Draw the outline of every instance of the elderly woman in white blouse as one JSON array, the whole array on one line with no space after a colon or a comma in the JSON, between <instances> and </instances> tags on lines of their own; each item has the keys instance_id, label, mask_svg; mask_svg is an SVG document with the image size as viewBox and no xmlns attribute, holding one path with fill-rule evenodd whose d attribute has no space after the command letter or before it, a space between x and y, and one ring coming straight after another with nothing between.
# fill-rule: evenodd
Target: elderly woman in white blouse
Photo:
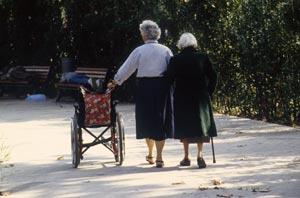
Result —
<instances>
[{"instance_id":1,"label":"elderly woman in white blouse","mask_svg":"<svg viewBox=\"0 0 300 198\"><path fill-rule=\"evenodd\" d=\"M163 45L158 43L161 34L161 30L156 23L150 20L146 20L141 23L139 27L144 44L134 49L127 59L119 69L114 77L114 80L107 86L112 87L120 85L125 81L137 70L136 109L135 107L136 117L136 139L145 139L148 147L148 155L146 156L146 160L150 165L156 163L156 167L160 168L164 166L164 162L162 157L162 153L165 143L165 139L173 137L173 118L172 95L172 88L168 82L166 75L167 66L170 59L173 55L170 49ZM153 155L154 144L156 147L156 159L154 162L154 153Z\"/></svg>"}]
</instances>

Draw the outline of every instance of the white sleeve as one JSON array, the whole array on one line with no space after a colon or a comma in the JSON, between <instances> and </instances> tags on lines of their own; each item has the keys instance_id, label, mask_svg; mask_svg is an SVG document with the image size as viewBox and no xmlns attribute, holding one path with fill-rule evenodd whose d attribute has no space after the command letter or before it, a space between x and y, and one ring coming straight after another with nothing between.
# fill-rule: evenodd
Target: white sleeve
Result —
<instances>
[{"instance_id":1,"label":"white sleeve","mask_svg":"<svg viewBox=\"0 0 300 198\"><path fill-rule=\"evenodd\" d=\"M167 63L168 64L170 60L173 55L172 51L169 49L167 51L166 61Z\"/></svg>"},{"instance_id":2,"label":"white sleeve","mask_svg":"<svg viewBox=\"0 0 300 198\"><path fill-rule=\"evenodd\" d=\"M138 64L139 54L137 49L135 49L129 56L119 69L114 77L114 79L118 85L120 85L130 77L135 71L138 67Z\"/></svg>"}]
</instances>

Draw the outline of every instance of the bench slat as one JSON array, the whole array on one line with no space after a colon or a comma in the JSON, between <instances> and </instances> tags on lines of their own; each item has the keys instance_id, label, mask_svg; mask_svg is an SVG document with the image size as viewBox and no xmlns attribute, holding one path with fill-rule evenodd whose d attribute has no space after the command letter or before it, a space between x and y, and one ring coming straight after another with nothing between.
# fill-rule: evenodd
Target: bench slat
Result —
<instances>
[{"instance_id":1,"label":"bench slat","mask_svg":"<svg viewBox=\"0 0 300 198\"><path fill-rule=\"evenodd\" d=\"M50 80L53 76L51 75L54 74L54 66L48 66L24 65L26 66L22 66L25 70L27 72L31 74L32 76L33 81L29 80L11 80L3 79L5 80L0 80L0 87L4 88L7 87L23 87L30 88L32 89L34 93L39 89L41 88L43 91L47 91L47 87L49 86Z\"/></svg>"},{"instance_id":2,"label":"bench slat","mask_svg":"<svg viewBox=\"0 0 300 198\"><path fill-rule=\"evenodd\" d=\"M77 73L85 75L91 78L94 78L104 80L108 71L108 68L102 68L84 67L77 67L75 71ZM81 84L72 83L64 82L58 82L60 83L56 83L56 85L58 89L58 95L56 101L57 102L59 101L63 94L66 90L77 92L78 92L79 88L80 88Z\"/></svg>"}]
</instances>

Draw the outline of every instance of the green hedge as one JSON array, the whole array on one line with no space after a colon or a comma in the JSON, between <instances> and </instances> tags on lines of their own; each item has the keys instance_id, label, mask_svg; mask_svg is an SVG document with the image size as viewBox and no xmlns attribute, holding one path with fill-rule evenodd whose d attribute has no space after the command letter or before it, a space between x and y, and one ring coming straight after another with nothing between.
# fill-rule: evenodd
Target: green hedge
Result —
<instances>
[{"instance_id":1,"label":"green hedge","mask_svg":"<svg viewBox=\"0 0 300 198\"><path fill-rule=\"evenodd\" d=\"M214 95L214 105L217 112L241 116L289 125L299 125L300 121L300 18L300 2L292 0L287 1L265 0L236 0L232 1L220 0L129 0L125 1L105 0L37 0L18 1L10 0L0 0L0 66L24 64L52 64L60 66L60 57L69 55L75 59L75 64L81 66L108 67L119 67L132 50L142 43L139 33L138 26L143 19L151 19L157 21L163 32L160 42L168 46L177 54L176 43L181 33L186 31L194 33L199 41L200 49L209 53L219 75L218 89ZM134 101L134 76L121 87L119 95L124 101Z\"/></svg>"}]
</instances>

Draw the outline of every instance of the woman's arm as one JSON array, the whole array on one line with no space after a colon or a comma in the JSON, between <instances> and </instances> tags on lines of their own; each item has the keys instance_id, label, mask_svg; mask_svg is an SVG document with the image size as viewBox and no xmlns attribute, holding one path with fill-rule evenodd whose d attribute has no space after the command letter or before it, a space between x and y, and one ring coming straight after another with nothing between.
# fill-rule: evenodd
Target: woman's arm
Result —
<instances>
[{"instance_id":1,"label":"woman's arm","mask_svg":"<svg viewBox=\"0 0 300 198\"><path fill-rule=\"evenodd\" d=\"M217 83L217 74L213 67L211 62L208 56L208 54L205 59L206 70L206 74L208 78L208 86L207 84L209 93L211 96L214 91L216 87Z\"/></svg>"},{"instance_id":2,"label":"woman's arm","mask_svg":"<svg viewBox=\"0 0 300 198\"><path fill-rule=\"evenodd\" d=\"M123 64L119 69L114 77L114 80L116 84L120 85L130 77L135 71L138 67L139 53L137 49L135 49L129 56Z\"/></svg>"}]
</instances>

